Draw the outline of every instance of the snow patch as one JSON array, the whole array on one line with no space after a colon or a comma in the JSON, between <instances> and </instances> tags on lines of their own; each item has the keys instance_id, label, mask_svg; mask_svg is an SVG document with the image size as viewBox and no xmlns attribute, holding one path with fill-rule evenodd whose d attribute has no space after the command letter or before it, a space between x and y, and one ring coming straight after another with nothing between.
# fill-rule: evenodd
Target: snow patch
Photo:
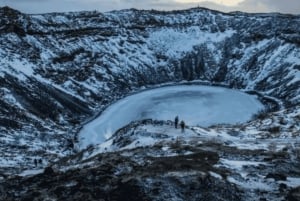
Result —
<instances>
[{"instance_id":1,"label":"snow patch","mask_svg":"<svg viewBox=\"0 0 300 201\"><path fill-rule=\"evenodd\" d=\"M149 37L149 45L154 48L156 52L160 52L169 56L176 58L181 58L182 54L190 51L194 48L192 47L205 43L207 44L212 43L216 43L222 41L226 38L231 36L237 31L231 30L227 30L223 33L217 32L219 33L213 33L205 32L201 31L199 27L193 26L186 30L164 29L151 33Z\"/></svg>"}]
</instances>

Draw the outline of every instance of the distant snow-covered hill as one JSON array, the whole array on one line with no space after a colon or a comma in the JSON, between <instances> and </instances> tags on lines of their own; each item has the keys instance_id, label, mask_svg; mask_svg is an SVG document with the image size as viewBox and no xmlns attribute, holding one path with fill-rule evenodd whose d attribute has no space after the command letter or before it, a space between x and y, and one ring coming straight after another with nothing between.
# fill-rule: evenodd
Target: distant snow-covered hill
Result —
<instances>
[{"instance_id":1,"label":"distant snow-covered hill","mask_svg":"<svg viewBox=\"0 0 300 201\"><path fill-rule=\"evenodd\" d=\"M300 17L292 15L270 14L223 13L201 8L170 12L131 10L114 11L106 13L92 12L58 13L35 15L28 15L4 6L0 11L0 126L1 175L8 171L17 171L35 166L32 159L42 159L43 166L73 152L73 146L76 134L83 123L95 115L114 100L118 99L130 92L154 85L173 82L198 80L202 82L219 84L231 87L255 92L280 102L283 107L292 108L300 104Z\"/></svg>"}]
</instances>

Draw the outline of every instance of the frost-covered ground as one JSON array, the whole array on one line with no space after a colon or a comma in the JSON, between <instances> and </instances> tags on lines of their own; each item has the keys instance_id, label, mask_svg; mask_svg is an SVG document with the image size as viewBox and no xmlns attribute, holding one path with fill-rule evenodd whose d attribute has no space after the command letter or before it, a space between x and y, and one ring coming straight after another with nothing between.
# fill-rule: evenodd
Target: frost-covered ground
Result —
<instances>
[{"instance_id":1,"label":"frost-covered ground","mask_svg":"<svg viewBox=\"0 0 300 201\"><path fill-rule=\"evenodd\" d=\"M95 165L95 160L90 160L102 154L117 153L127 157L142 166L151 166L148 158L164 158L166 161L173 157L178 157L182 156L188 158L200 150L209 152L211 151L217 153L219 157L218 161L208 173L202 172L201 174L208 174L213 177L230 183L238 186L244 193L242 200L258 200L262 199L273 200L285 200L285 197L290 189L300 186L300 172L299 165L300 151L299 147L300 143L300 137L299 133L300 127L300 111L298 106L297 108L284 110L268 114L259 117L255 120L240 124L232 125L218 125L205 128L198 126L190 126L183 132L179 129L175 129L173 121L165 121L147 120L134 122L121 129L108 140L102 144L92 147L80 154L80 160L74 158L68 162L73 165L62 168L64 170ZM182 171L172 172L170 169L170 174L176 173L177 177L184 178L188 174L200 174L193 171L192 164L188 172ZM125 171L129 171L126 165L118 168L117 174L121 174ZM141 156L139 156L134 152L140 152ZM175 166L179 164L174 162ZM82 163L78 161L85 161Z\"/></svg>"},{"instance_id":2,"label":"frost-covered ground","mask_svg":"<svg viewBox=\"0 0 300 201\"><path fill-rule=\"evenodd\" d=\"M90 144L99 144L103 142L119 129L132 121L145 119L172 120L177 114L188 125L194 125L207 126L224 123L232 124L245 122L251 119L252 115L263 109L263 105L257 100L255 96L251 96L245 93L221 87L216 87L193 85L182 85L180 86L175 86L163 87L146 91L129 96L116 102L106 109L100 116L83 127L79 135L79 147L83 149Z\"/></svg>"}]
</instances>

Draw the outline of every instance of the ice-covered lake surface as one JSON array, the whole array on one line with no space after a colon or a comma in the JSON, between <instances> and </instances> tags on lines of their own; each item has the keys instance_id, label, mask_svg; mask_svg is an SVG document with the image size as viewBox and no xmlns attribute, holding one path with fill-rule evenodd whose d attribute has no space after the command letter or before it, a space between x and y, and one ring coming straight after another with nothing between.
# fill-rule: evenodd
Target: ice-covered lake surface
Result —
<instances>
[{"instance_id":1,"label":"ice-covered lake surface","mask_svg":"<svg viewBox=\"0 0 300 201\"><path fill-rule=\"evenodd\" d=\"M118 101L110 106L97 118L85 125L79 133L79 148L83 149L92 144L98 144L103 142L109 138L115 131L133 121L142 119L173 120L178 115L180 120L184 120L187 125L196 126L198 125L206 127L211 125L225 123L232 124L245 122L251 119L252 115L265 108L260 101L254 96L236 90L220 87L193 85L180 85L178 86L172 86L164 87L148 90L129 96Z\"/></svg>"}]
</instances>

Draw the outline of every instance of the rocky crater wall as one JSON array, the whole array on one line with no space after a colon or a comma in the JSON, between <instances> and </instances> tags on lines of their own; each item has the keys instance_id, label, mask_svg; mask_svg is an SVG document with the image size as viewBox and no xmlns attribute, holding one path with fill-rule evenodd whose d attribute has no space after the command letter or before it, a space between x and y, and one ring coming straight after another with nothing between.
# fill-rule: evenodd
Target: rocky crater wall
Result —
<instances>
[{"instance_id":1,"label":"rocky crater wall","mask_svg":"<svg viewBox=\"0 0 300 201\"><path fill-rule=\"evenodd\" d=\"M197 80L202 82L219 84L248 91L253 91L282 101L285 107L292 107L300 104L299 74L300 68L300 51L299 44L300 20L298 16L278 14L266 14L224 13L198 8L181 11L166 12L130 10L116 11L103 14L98 12L57 13L38 15L28 15L6 7L0 9L1 22L0 49L1 62L0 81L1 85L0 92L0 128L3 144L1 151L21 140L34 140L34 146L47 155L53 147L59 150L68 145L72 150L72 141L76 132L76 127L114 101L131 92L142 88L165 83ZM44 148L45 135L50 143ZM26 145L24 149L31 150L32 145ZM20 147L14 146L17 153Z\"/></svg>"}]
</instances>

